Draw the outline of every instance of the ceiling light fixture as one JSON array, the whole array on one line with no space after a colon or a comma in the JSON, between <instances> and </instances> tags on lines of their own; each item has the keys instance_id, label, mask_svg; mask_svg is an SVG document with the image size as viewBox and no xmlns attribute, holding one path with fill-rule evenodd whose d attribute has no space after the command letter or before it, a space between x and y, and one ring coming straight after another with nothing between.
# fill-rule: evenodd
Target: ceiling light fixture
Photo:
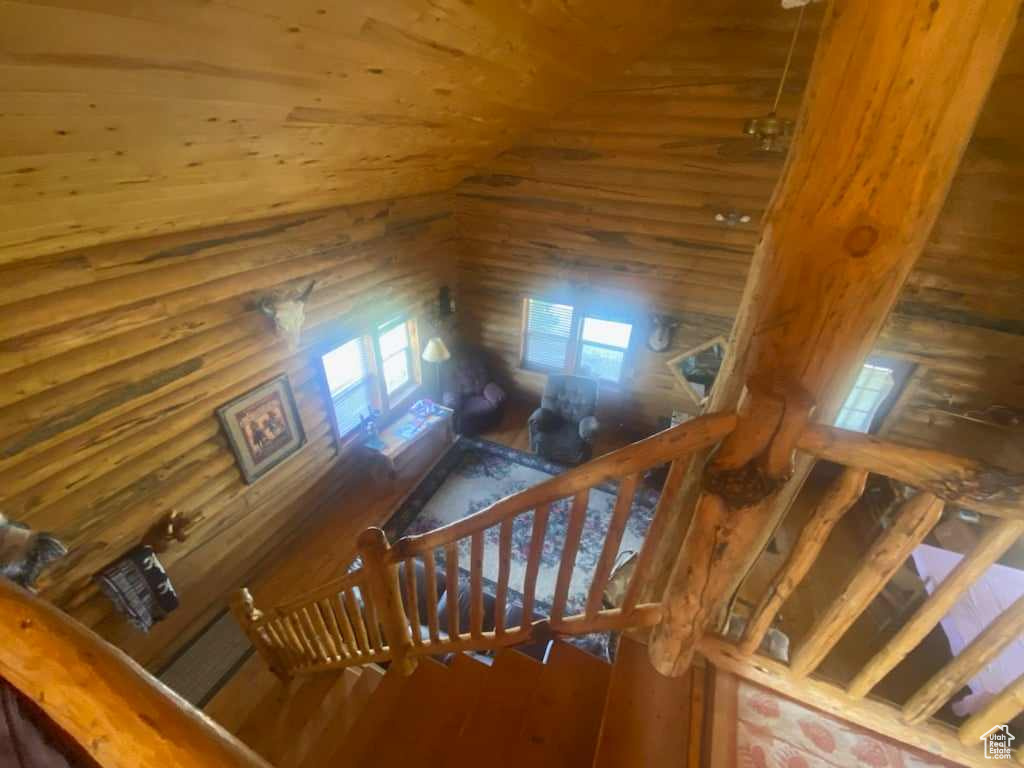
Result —
<instances>
[{"instance_id":1,"label":"ceiling light fixture","mask_svg":"<svg viewBox=\"0 0 1024 768\"><path fill-rule=\"evenodd\" d=\"M748 224L751 220L751 216L747 214L742 214L734 210L716 213L714 217L715 221L721 223L725 223L727 226L734 227L740 224Z\"/></svg>"},{"instance_id":2,"label":"ceiling light fixture","mask_svg":"<svg viewBox=\"0 0 1024 768\"><path fill-rule=\"evenodd\" d=\"M793 121L777 117L777 111L791 64L806 5L800 8L781 78L771 110L767 115L753 118L747 121L744 127L744 133L757 139L760 149L767 152L779 152L784 151L792 134L794 125Z\"/></svg>"}]
</instances>

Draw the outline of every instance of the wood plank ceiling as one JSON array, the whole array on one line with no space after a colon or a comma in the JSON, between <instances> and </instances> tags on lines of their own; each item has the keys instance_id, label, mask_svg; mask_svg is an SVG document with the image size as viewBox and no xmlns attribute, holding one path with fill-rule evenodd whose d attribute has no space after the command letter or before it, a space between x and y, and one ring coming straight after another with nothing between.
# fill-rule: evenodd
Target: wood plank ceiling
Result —
<instances>
[{"instance_id":1,"label":"wood plank ceiling","mask_svg":"<svg viewBox=\"0 0 1024 768\"><path fill-rule=\"evenodd\" d=\"M319 0L2 0L0 14L0 264L55 251L223 223L446 188L576 96L620 69L670 29L672 17L686 10L682 2L646 0L643 13L617 0L382 0L330 3Z\"/></svg>"}]
</instances>

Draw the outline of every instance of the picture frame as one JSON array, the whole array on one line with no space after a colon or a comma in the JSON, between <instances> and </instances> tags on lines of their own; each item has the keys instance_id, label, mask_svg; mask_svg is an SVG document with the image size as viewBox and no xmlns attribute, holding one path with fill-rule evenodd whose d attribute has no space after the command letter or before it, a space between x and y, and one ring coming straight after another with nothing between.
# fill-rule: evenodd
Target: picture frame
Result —
<instances>
[{"instance_id":1,"label":"picture frame","mask_svg":"<svg viewBox=\"0 0 1024 768\"><path fill-rule=\"evenodd\" d=\"M728 349L726 336L719 335L668 360L666 364L680 387L698 407L704 406L710 396L720 368Z\"/></svg>"},{"instance_id":2,"label":"picture frame","mask_svg":"<svg viewBox=\"0 0 1024 768\"><path fill-rule=\"evenodd\" d=\"M216 412L234 453L245 483L251 484L293 455L306 443L306 437L287 375L282 374L218 408Z\"/></svg>"}]
</instances>

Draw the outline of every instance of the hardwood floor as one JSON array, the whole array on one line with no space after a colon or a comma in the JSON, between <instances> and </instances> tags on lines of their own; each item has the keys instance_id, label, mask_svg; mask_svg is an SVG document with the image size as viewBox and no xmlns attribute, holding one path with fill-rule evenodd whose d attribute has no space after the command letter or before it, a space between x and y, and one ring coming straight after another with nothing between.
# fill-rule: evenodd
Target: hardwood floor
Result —
<instances>
[{"instance_id":1,"label":"hardwood floor","mask_svg":"<svg viewBox=\"0 0 1024 768\"><path fill-rule=\"evenodd\" d=\"M314 588L335 577L340 576L355 554L356 538L366 527L383 524L444 450L444 444L429 437L411 450L392 481L376 482L369 472L353 473L357 479L339 490L282 552L280 557L250 586L258 606L269 607ZM529 451L527 420L537 404L513 401L508 404L501 425L481 437L524 451ZM631 434L619 427L612 427L601 431L595 446L596 456L618 449L643 436Z\"/></svg>"}]
</instances>

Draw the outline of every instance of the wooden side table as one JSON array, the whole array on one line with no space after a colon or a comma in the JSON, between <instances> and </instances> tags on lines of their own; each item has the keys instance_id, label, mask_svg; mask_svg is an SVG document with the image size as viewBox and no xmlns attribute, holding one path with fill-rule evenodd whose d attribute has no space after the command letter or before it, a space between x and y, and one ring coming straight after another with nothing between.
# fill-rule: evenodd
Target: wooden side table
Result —
<instances>
[{"instance_id":1,"label":"wooden side table","mask_svg":"<svg viewBox=\"0 0 1024 768\"><path fill-rule=\"evenodd\" d=\"M455 438L453 423L454 411L429 400L420 400L413 405L407 413L364 442L363 447L378 458L375 471L375 479L380 480L387 479L394 480L397 473L396 461L413 446L430 434L442 433L446 443L450 444Z\"/></svg>"}]
</instances>

